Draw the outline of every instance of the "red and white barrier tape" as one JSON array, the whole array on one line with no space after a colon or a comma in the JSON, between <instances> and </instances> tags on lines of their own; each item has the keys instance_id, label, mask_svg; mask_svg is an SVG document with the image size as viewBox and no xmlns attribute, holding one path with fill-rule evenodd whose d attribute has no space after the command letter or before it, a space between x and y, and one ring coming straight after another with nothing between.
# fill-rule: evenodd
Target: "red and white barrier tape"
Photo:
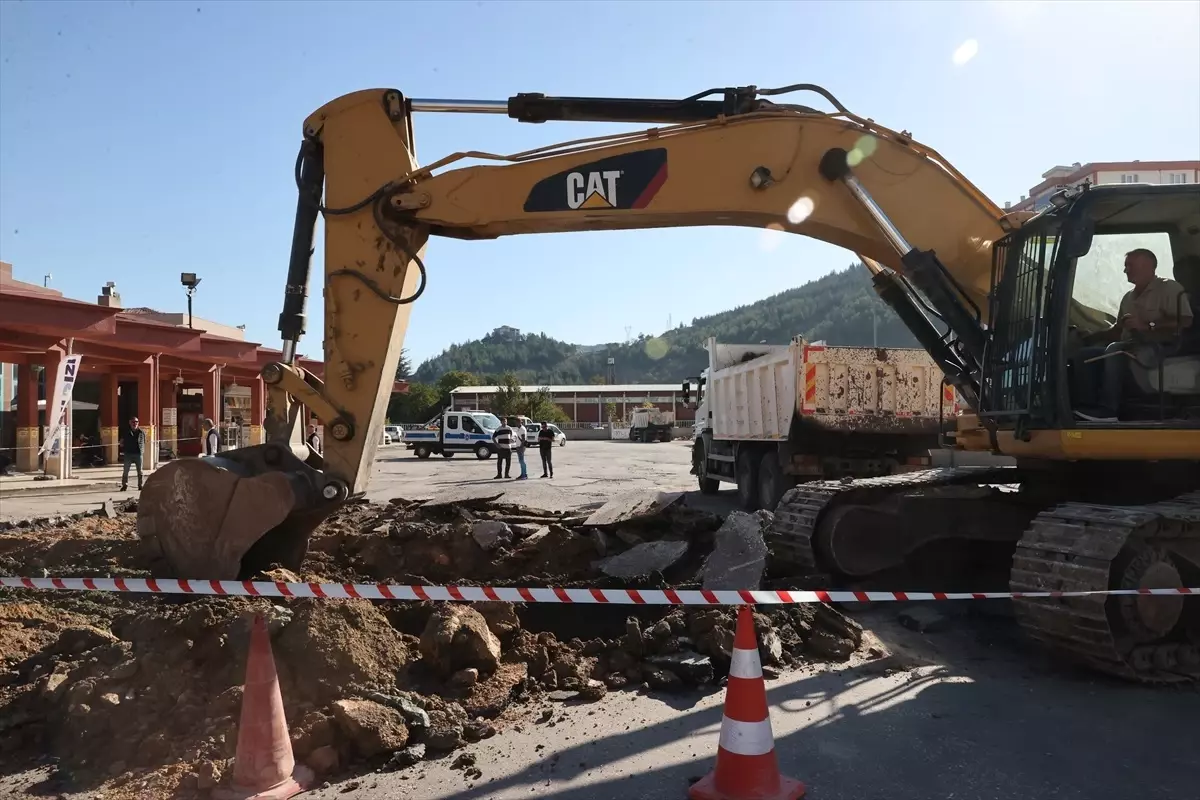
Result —
<instances>
[{"instance_id":1,"label":"red and white barrier tape","mask_svg":"<svg viewBox=\"0 0 1200 800\"><path fill-rule=\"evenodd\" d=\"M327 583L116 578L52 578L0 577L0 587L23 589L165 594L251 596L304 598L466 602L505 601L523 603L554 603L652 605L696 605L803 604L843 602L867 602L1082 597L1104 595L1200 595L1200 588L1160 588L1082 591L1011 592L914 592L884 591L607 589L546 587L534 588Z\"/></svg>"}]
</instances>

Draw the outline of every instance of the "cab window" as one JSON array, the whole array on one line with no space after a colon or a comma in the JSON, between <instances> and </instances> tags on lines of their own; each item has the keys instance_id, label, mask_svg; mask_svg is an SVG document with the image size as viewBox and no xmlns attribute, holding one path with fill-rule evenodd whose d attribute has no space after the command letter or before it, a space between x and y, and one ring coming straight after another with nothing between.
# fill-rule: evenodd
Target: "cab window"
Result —
<instances>
[{"instance_id":1,"label":"cab window","mask_svg":"<svg viewBox=\"0 0 1200 800\"><path fill-rule=\"evenodd\" d=\"M1115 321L1122 297L1132 288L1124 274L1124 259L1129 251L1140 248L1148 249L1156 255L1159 267L1157 275L1171 277L1170 266L1174 263L1168 234L1162 232L1130 234L1098 234L1094 237L1088 254L1077 260L1072 295L1074 300L1085 308L1090 317L1095 311L1107 317L1107 323Z\"/></svg>"},{"instance_id":2,"label":"cab window","mask_svg":"<svg viewBox=\"0 0 1200 800\"><path fill-rule=\"evenodd\" d=\"M462 417L462 427L465 432L470 433L479 433L481 432L477 424L469 417Z\"/></svg>"},{"instance_id":3,"label":"cab window","mask_svg":"<svg viewBox=\"0 0 1200 800\"><path fill-rule=\"evenodd\" d=\"M447 429L452 430L457 430L459 427L459 416L448 416L446 424Z\"/></svg>"}]
</instances>

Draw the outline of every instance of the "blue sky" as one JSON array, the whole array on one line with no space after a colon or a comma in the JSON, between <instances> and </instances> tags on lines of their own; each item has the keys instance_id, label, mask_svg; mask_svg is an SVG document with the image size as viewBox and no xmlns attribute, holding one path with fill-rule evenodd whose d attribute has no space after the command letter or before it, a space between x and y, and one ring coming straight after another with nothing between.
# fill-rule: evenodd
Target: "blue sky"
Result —
<instances>
[{"instance_id":1,"label":"blue sky","mask_svg":"<svg viewBox=\"0 0 1200 800\"><path fill-rule=\"evenodd\" d=\"M202 275L195 313L231 325L246 324L248 338L275 348L295 203L293 163L304 116L338 95L367 87L395 87L413 97L504 99L515 93L677 98L714 86L823 84L852 109L937 148L998 203L1019 198L1053 164L1106 160L1200 159L1200 2L1173 2L759 3L405 2L7 2L0 4L0 259L13 263L17 278L38 282L46 272L66 295L91 300L105 281L114 280L126 304L183 310L182 270ZM484 242L432 241L428 250L429 289L414 307L406 344L417 361L505 324L589 345L650 332L777 293L853 262L851 253L800 237L767 237L756 229L706 228L508 237ZM526 126L503 118L421 114L415 119L418 159L424 164L456 150L517 151L613 130L606 126L559 123ZM317 288L301 353L316 355L320 347L320 300ZM969 38L978 41L978 55L958 66L952 54ZM507 276L511 291L495 297L498 276Z\"/></svg>"}]
</instances>

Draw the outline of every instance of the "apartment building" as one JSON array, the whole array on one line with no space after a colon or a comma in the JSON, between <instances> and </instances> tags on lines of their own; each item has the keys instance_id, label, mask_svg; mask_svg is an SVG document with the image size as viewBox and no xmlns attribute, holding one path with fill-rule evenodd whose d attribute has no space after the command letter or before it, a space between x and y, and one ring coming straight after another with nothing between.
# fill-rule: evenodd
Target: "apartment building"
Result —
<instances>
[{"instance_id":1,"label":"apartment building","mask_svg":"<svg viewBox=\"0 0 1200 800\"><path fill-rule=\"evenodd\" d=\"M1177 184L1192 184L1200 182L1200 161L1143 161L1135 160L1126 162L1095 162L1083 164L1077 162L1069 166L1056 166L1042 174L1042 180L1016 203L1005 203L1005 210L1040 211L1048 205L1050 196L1061 189L1085 184L1098 185L1122 183Z\"/></svg>"}]
</instances>

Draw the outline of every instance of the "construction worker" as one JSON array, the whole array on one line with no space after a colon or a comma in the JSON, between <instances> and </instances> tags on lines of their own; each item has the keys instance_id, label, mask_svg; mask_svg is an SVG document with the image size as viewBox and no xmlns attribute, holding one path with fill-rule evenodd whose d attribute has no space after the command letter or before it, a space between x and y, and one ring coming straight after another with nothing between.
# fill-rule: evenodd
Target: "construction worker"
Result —
<instances>
[{"instance_id":1,"label":"construction worker","mask_svg":"<svg viewBox=\"0 0 1200 800\"><path fill-rule=\"evenodd\" d=\"M127 427L122 436L123 462L123 473L120 491L127 491L130 467L135 465L137 476L137 489L141 491L143 482L142 459L146 440L145 431L139 427L139 418L135 416L130 419Z\"/></svg>"},{"instance_id":2,"label":"construction worker","mask_svg":"<svg viewBox=\"0 0 1200 800\"><path fill-rule=\"evenodd\" d=\"M514 431L509 425L507 421L502 420L500 426L493 434L493 441L496 445L497 465L497 473L495 477L497 479L510 477L511 459L512 452L516 446Z\"/></svg>"},{"instance_id":3,"label":"construction worker","mask_svg":"<svg viewBox=\"0 0 1200 800\"><path fill-rule=\"evenodd\" d=\"M543 469L542 479L548 477L553 478L553 472L552 455L555 438L554 432L549 428L548 423L543 421L537 435L537 441Z\"/></svg>"},{"instance_id":4,"label":"construction worker","mask_svg":"<svg viewBox=\"0 0 1200 800\"><path fill-rule=\"evenodd\" d=\"M520 469L520 474L517 480L527 480L527 466L525 458L525 453L528 443L528 431L522 423L520 418L516 417L509 418L509 423L513 428L517 456Z\"/></svg>"}]
</instances>

